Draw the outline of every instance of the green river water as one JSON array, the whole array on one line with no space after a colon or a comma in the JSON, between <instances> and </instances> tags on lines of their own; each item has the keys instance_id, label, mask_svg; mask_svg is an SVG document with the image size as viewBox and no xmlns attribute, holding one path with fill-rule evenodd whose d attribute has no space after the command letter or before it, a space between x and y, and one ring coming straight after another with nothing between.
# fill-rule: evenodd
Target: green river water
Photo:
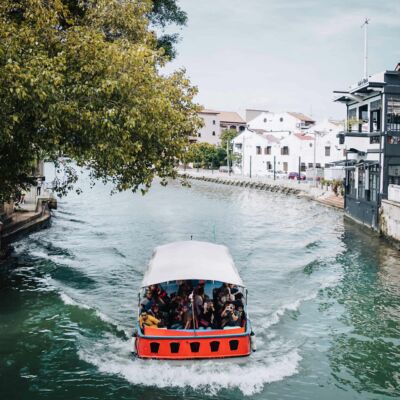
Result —
<instances>
[{"instance_id":1,"label":"green river water","mask_svg":"<svg viewBox=\"0 0 400 400\"><path fill-rule=\"evenodd\" d=\"M72 194L60 202L50 228L33 234L17 243L12 257L1 267L0 278L0 400L21 399L213 399L379 399L400 398L400 254L374 235L344 220L341 212L292 196L200 182L193 183L190 189L173 182L164 188L156 183L147 196L124 193L110 197L108 188L98 185L79 196ZM130 355L130 337L136 316L137 291L154 247L167 242L189 239L192 234L195 239L222 243L229 247L249 292L249 311L257 337L258 351L247 358L238 360L175 362L137 360Z\"/></svg>"}]
</instances>

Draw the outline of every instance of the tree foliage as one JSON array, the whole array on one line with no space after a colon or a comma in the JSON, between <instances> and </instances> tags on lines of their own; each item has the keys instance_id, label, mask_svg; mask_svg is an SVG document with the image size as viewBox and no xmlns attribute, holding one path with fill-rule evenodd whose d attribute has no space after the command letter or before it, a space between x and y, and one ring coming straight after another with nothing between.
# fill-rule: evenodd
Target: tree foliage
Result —
<instances>
[{"instance_id":1,"label":"tree foliage","mask_svg":"<svg viewBox=\"0 0 400 400\"><path fill-rule=\"evenodd\" d=\"M221 143L221 147L226 149L228 143L228 146L230 150L232 147L232 140L236 137L238 136L238 132L234 129L225 129L221 132L220 139Z\"/></svg>"},{"instance_id":2,"label":"tree foliage","mask_svg":"<svg viewBox=\"0 0 400 400\"><path fill-rule=\"evenodd\" d=\"M222 165L226 165L226 150L218 146L213 145L208 143L193 143L189 147L184 159L184 163L193 163L193 167L210 168L218 168Z\"/></svg>"},{"instance_id":3,"label":"tree foliage","mask_svg":"<svg viewBox=\"0 0 400 400\"><path fill-rule=\"evenodd\" d=\"M148 0L2 0L0 8L0 197L3 201L21 188L26 188L31 182L32 164L36 159L46 158L57 163L60 155L66 155L75 161L78 166L90 168L91 179L112 182L114 190L138 189L142 185L148 189L155 175L165 178L177 176L174 166L177 158L181 158L188 144L188 139L199 127L198 108L192 101L196 92L182 70L165 77L158 72L168 59L157 46L157 39L149 27L148 15L154 10L154 4ZM70 165L64 165L66 178L56 189L64 194L76 179L76 173Z\"/></svg>"},{"instance_id":4,"label":"tree foliage","mask_svg":"<svg viewBox=\"0 0 400 400\"><path fill-rule=\"evenodd\" d=\"M170 25L175 25L181 27L187 24L187 15L178 5L176 0L153 0L153 4L151 12L149 14L149 18L153 26L161 30L161 34L157 37L157 46L164 49L166 55L171 58L175 58L176 54L175 46L179 39L179 35L177 33L169 34L165 33L164 29Z\"/></svg>"}]
</instances>

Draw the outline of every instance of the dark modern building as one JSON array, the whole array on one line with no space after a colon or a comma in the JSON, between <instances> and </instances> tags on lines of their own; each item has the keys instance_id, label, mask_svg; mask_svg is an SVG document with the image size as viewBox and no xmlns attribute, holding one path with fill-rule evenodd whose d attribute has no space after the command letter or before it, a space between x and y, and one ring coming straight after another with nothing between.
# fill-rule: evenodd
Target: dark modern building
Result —
<instances>
[{"instance_id":1,"label":"dark modern building","mask_svg":"<svg viewBox=\"0 0 400 400\"><path fill-rule=\"evenodd\" d=\"M379 209L382 199L387 199L389 184L400 185L400 64L394 70L382 72L364 79L346 91L334 91L337 95L334 101L345 103L347 110L346 129L338 135L340 143L345 145L345 151L344 160L340 162L346 170L345 187L345 213L353 219L375 229L379 229Z\"/></svg>"}]
</instances>

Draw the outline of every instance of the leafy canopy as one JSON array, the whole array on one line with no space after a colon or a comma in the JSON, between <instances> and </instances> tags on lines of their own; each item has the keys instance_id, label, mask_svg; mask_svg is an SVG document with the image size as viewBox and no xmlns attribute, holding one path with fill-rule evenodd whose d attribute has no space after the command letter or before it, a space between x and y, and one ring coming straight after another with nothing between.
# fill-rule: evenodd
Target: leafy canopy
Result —
<instances>
[{"instance_id":1,"label":"leafy canopy","mask_svg":"<svg viewBox=\"0 0 400 400\"><path fill-rule=\"evenodd\" d=\"M198 108L192 101L196 92L182 70L167 76L160 74L159 70L168 59L158 47L157 39L149 27L149 16L155 4L148 0L1 0L0 5L0 197L3 201L31 183L32 167L36 160L45 158L57 163L60 155L70 156L80 167L88 167L93 181L98 179L112 183L115 190L149 188L155 175L165 178L176 176L175 165L177 159L182 157L188 144L188 139L199 127ZM57 190L62 194L71 189L77 175L70 164L64 164L66 179L58 183Z\"/></svg>"}]
</instances>

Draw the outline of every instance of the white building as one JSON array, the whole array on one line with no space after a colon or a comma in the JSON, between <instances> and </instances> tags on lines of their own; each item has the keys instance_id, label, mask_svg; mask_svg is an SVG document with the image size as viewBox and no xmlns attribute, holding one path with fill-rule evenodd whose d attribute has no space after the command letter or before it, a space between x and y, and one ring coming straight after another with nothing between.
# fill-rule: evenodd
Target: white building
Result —
<instances>
[{"instance_id":1,"label":"white building","mask_svg":"<svg viewBox=\"0 0 400 400\"><path fill-rule=\"evenodd\" d=\"M273 170L282 173L298 172L300 170L311 178L314 178L314 163L317 168L329 168L333 162L343 159L343 149L338 144L336 136L342 128L340 124L327 120L315 125L306 131L293 132L289 130L272 132L246 130L233 140L233 148L241 162L237 162L234 171L249 176L259 176L270 175ZM337 177L344 172L341 170Z\"/></svg>"},{"instance_id":2,"label":"white building","mask_svg":"<svg viewBox=\"0 0 400 400\"><path fill-rule=\"evenodd\" d=\"M278 113L270 112L261 112L257 117L250 121L249 120L248 126L250 130L260 133L264 133L268 132L273 133L277 132L286 133L292 133L305 131L311 127L315 122L313 119L303 114L294 112L282 112Z\"/></svg>"},{"instance_id":3,"label":"white building","mask_svg":"<svg viewBox=\"0 0 400 400\"><path fill-rule=\"evenodd\" d=\"M196 137L191 141L198 142L204 142L216 145L219 143L220 129L220 120L219 116L220 112L212 110L204 109L198 114L203 120L204 124L202 128L198 132Z\"/></svg>"},{"instance_id":4,"label":"white building","mask_svg":"<svg viewBox=\"0 0 400 400\"><path fill-rule=\"evenodd\" d=\"M232 129L239 132L244 130L246 127L246 123L243 119L237 112L223 111L204 109L198 115L203 119L204 125L198 132L196 137L191 138L193 142L206 142L215 145L219 144L221 132L226 129Z\"/></svg>"}]
</instances>

